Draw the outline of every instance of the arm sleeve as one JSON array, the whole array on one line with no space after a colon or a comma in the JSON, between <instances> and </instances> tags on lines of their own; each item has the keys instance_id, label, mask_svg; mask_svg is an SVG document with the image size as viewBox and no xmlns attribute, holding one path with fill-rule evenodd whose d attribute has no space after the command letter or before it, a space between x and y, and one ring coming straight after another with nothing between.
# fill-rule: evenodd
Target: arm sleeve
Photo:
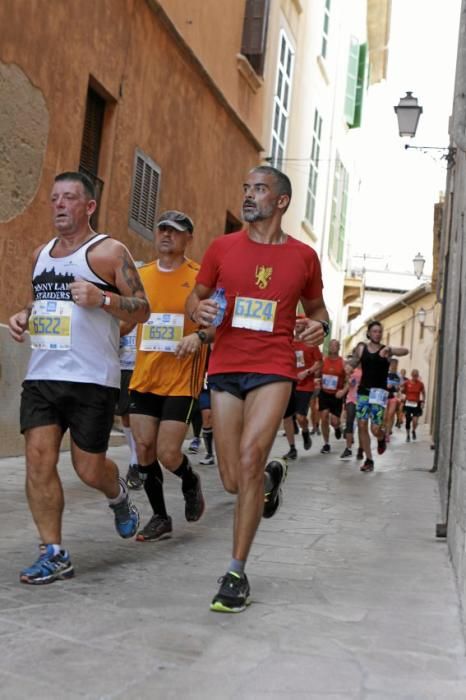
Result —
<instances>
[{"instance_id":1,"label":"arm sleeve","mask_svg":"<svg viewBox=\"0 0 466 700\"><path fill-rule=\"evenodd\" d=\"M313 249L309 249L309 256L307 260L308 274L308 279L305 287L302 292L302 297L306 299L311 300L318 298L322 295L323 284L322 279L321 267L319 259L317 255Z\"/></svg>"},{"instance_id":2,"label":"arm sleeve","mask_svg":"<svg viewBox=\"0 0 466 700\"><path fill-rule=\"evenodd\" d=\"M209 247L203 257L200 269L197 275L196 280L197 283L209 288L216 288L219 274L219 267L216 242L213 242Z\"/></svg>"}]
</instances>

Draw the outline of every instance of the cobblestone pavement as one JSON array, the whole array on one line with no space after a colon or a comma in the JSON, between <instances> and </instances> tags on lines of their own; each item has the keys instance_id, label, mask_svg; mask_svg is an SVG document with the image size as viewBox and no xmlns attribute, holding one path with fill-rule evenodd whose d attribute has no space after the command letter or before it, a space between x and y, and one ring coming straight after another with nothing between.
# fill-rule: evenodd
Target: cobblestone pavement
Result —
<instances>
[{"instance_id":1,"label":"cobblestone pavement","mask_svg":"<svg viewBox=\"0 0 466 700\"><path fill-rule=\"evenodd\" d=\"M87 699L134 698L138 700L200 698L250 700L272 698L343 700L347 699L466 699L466 667L458 601L445 541L434 539L439 510L435 476L429 473L433 458L426 435L408 446L398 430L386 454L376 460L376 472L362 475L355 460L344 462L337 459L344 442L333 439L331 455L320 455L321 437L306 454L298 440L299 459L290 465L283 507L272 520L262 522L247 568L254 603L241 615L211 614L208 606L229 561L233 499L223 491L215 467L200 467L208 508L200 523L185 523L179 480L168 474L165 479L168 508L174 520L173 538L156 544L120 540L114 531L112 516L100 494L83 487L71 470L68 452L62 454L61 469L65 490L64 544L70 550L77 577L37 588L18 583L18 570L35 559L35 531L25 503L23 458L0 460L2 528L0 534L0 697L9 700L28 698ZM126 472L127 448L123 445L111 447L110 454ZM133 496L146 519L150 513L144 492ZM286 451L284 437L278 437L273 452L279 456Z\"/></svg>"}]
</instances>

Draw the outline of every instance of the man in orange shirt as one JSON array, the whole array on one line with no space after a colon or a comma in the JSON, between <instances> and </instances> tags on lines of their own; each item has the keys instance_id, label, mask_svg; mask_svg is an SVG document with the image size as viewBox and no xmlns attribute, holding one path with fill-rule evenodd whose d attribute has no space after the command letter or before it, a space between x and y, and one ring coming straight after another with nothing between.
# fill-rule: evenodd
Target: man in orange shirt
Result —
<instances>
[{"instance_id":1,"label":"man in orange shirt","mask_svg":"<svg viewBox=\"0 0 466 700\"><path fill-rule=\"evenodd\" d=\"M328 356L324 357L322 368L321 389L319 396L319 408L321 419L321 426L324 444L320 452L327 455L331 450L329 442L330 422L334 429L336 438L340 440L341 434L340 419L342 411L343 399L349 387L348 379L343 358L339 355L340 345L338 340L332 339L329 344Z\"/></svg>"},{"instance_id":2,"label":"man in orange shirt","mask_svg":"<svg viewBox=\"0 0 466 700\"><path fill-rule=\"evenodd\" d=\"M410 442L411 438L410 435L411 423L412 421L412 429L411 434L413 440L416 440L416 431L419 417L422 415L422 411L425 399L425 388L423 382L419 379L419 370L413 369L411 373L411 379L406 380L402 390L405 397L404 408L406 431L406 442Z\"/></svg>"},{"instance_id":3,"label":"man in orange shirt","mask_svg":"<svg viewBox=\"0 0 466 700\"><path fill-rule=\"evenodd\" d=\"M199 476L192 469L187 456L182 453L182 445L186 435L194 400L200 393L204 374L208 343L214 330L197 331L198 326L185 314L185 302L193 287L200 267L197 263L185 257L185 250L192 237L193 223L185 213L169 210L160 216L155 235L155 243L158 259L142 267L140 274L149 302L151 314L149 320L138 327L136 360L130 385L130 424L136 443L140 474L154 515L136 537L140 541L152 541L170 537L172 530L172 521L166 509L163 491L163 466L181 479L185 505L185 518L192 522L199 520L205 508Z\"/></svg>"}]
</instances>

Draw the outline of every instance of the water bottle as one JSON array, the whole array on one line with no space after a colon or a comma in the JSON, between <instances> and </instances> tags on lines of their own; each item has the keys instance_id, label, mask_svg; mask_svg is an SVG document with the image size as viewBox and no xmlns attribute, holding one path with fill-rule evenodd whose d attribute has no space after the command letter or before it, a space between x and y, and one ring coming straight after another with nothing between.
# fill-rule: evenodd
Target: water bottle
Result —
<instances>
[{"instance_id":1,"label":"water bottle","mask_svg":"<svg viewBox=\"0 0 466 700\"><path fill-rule=\"evenodd\" d=\"M222 322L226 309L227 305L227 301L225 295L225 288L217 288L213 295L209 298L218 304L218 309L216 317L213 319L212 324L214 327L218 327Z\"/></svg>"}]
</instances>

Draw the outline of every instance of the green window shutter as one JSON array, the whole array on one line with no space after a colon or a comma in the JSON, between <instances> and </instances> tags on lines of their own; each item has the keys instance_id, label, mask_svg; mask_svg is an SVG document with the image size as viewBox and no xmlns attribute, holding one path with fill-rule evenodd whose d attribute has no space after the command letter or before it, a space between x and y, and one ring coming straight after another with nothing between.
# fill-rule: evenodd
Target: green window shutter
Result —
<instances>
[{"instance_id":1,"label":"green window shutter","mask_svg":"<svg viewBox=\"0 0 466 700\"><path fill-rule=\"evenodd\" d=\"M368 73L368 59L367 44L361 44L359 48L359 60L357 82L355 106L353 123L351 124L352 128L357 128L361 126L362 111L364 96L366 90Z\"/></svg>"},{"instance_id":2,"label":"green window shutter","mask_svg":"<svg viewBox=\"0 0 466 700\"><path fill-rule=\"evenodd\" d=\"M359 42L353 37L351 37L348 65L345 101L344 108L344 114L347 125L352 126L354 121L356 102L357 82L358 78L359 58Z\"/></svg>"}]
</instances>

